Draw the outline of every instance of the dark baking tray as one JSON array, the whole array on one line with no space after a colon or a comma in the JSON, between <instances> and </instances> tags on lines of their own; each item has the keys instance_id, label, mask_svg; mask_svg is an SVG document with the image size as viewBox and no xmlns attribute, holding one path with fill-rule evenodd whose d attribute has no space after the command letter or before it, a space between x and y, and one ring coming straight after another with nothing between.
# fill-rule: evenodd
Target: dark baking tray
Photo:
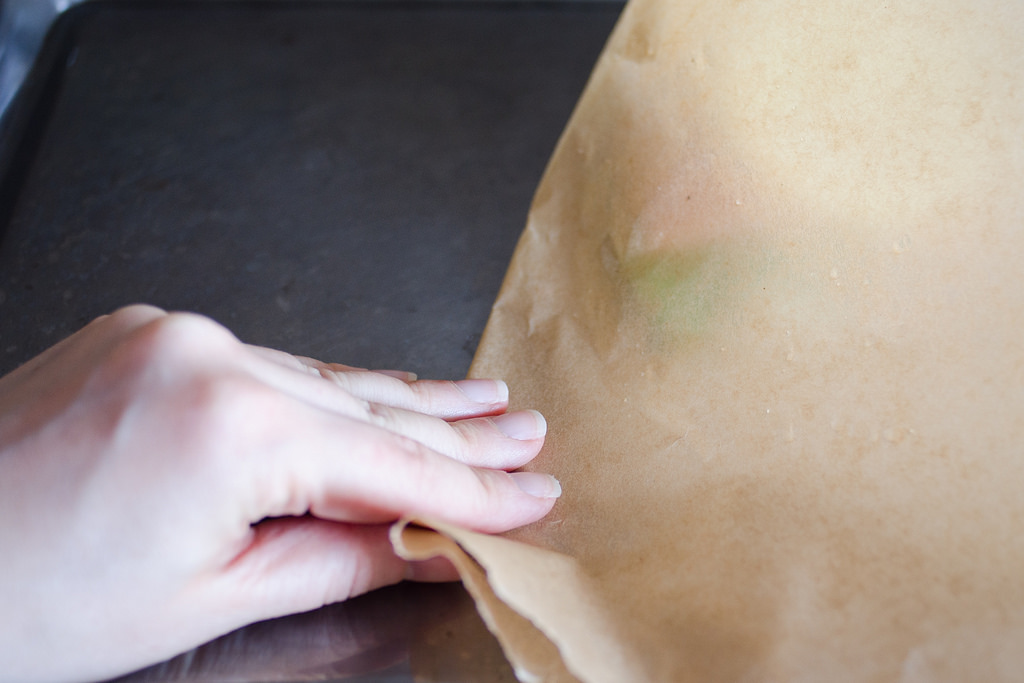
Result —
<instances>
[{"instance_id":1,"label":"dark baking tray","mask_svg":"<svg viewBox=\"0 0 1024 683\"><path fill-rule=\"evenodd\" d=\"M383 2L128 2L81 4L57 20L0 139L0 371L7 372L100 314L135 301L204 313L224 323L244 340L346 364L412 370L427 378L465 375L541 173L620 9L619 3ZM254 671L245 643L258 641L260 653L289 649L311 628L332 643L359 624L393 623L379 614L420 614L448 588L402 589L237 635L220 647L177 661L175 678L213 657L228 680L233 660L241 671ZM400 664L361 681L412 681L407 665ZM165 666L137 680L171 675ZM270 669L245 675L269 680Z\"/></svg>"},{"instance_id":2,"label":"dark baking tray","mask_svg":"<svg viewBox=\"0 0 1024 683\"><path fill-rule=\"evenodd\" d=\"M7 371L102 313L134 301L202 312L224 323L247 341L352 364L406 368L428 377L464 375L526 215L529 201L548 157L621 7L611 3L110 3L88 3L64 15L43 52L50 73L34 73L40 103L22 134L27 146L1 180L6 206L0 246L0 371Z\"/></svg>"}]
</instances>

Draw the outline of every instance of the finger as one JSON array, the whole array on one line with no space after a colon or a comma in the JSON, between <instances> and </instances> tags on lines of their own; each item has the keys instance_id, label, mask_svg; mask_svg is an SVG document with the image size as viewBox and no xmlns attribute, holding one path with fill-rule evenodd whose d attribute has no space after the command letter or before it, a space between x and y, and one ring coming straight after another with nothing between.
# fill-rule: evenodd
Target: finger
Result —
<instances>
[{"instance_id":1,"label":"finger","mask_svg":"<svg viewBox=\"0 0 1024 683\"><path fill-rule=\"evenodd\" d=\"M366 413L366 401L451 420L499 414L508 407L508 386L500 380L474 379L455 381L424 380L409 382L393 375L299 358L285 353L258 347L251 347L249 371L269 385L283 392L317 406L352 416Z\"/></svg>"},{"instance_id":2,"label":"finger","mask_svg":"<svg viewBox=\"0 0 1024 683\"><path fill-rule=\"evenodd\" d=\"M313 359L296 355L276 349L255 345L246 344L246 347L254 354L283 367L306 374L316 375L320 374L315 367L320 362ZM367 372L370 371L365 368L340 364L332 364L340 371Z\"/></svg>"},{"instance_id":3,"label":"finger","mask_svg":"<svg viewBox=\"0 0 1024 683\"><path fill-rule=\"evenodd\" d=\"M389 369L374 369L373 372L393 377L407 383L417 382L418 376L416 373L405 371Z\"/></svg>"},{"instance_id":4,"label":"finger","mask_svg":"<svg viewBox=\"0 0 1024 683\"><path fill-rule=\"evenodd\" d=\"M241 489L239 496L252 498L255 509L250 510L250 520L310 512L323 518L358 523L380 523L411 515L426 516L484 532L500 532L535 521L548 512L561 491L555 479L547 475L531 473L508 473L498 470L471 467L438 453L417 441L363 421L320 411L315 414L297 412L283 421L287 426L286 453L264 448L245 461L248 476L233 480ZM282 440L284 435L256 434L263 444Z\"/></svg>"},{"instance_id":5,"label":"finger","mask_svg":"<svg viewBox=\"0 0 1024 683\"><path fill-rule=\"evenodd\" d=\"M495 469L511 470L523 466L538 454L543 444L547 424L539 412L531 410L513 412L491 417L475 418L451 422L423 414L370 403L369 421L388 430L415 440L437 452L467 464Z\"/></svg>"},{"instance_id":6,"label":"finger","mask_svg":"<svg viewBox=\"0 0 1024 683\"><path fill-rule=\"evenodd\" d=\"M451 421L430 415L365 400L340 387L334 382L326 382L319 376L311 378L264 372L259 380L303 403L347 417L371 423L400 435L413 439L442 454L468 464L489 468L515 469L530 461L542 447L546 426L542 416L534 411L524 411L513 414ZM395 384L401 382L393 377L378 376L371 379L373 384ZM376 374L357 370L366 376Z\"/></svg>"},{"instance_id":7,"label":"finger","mask_svg":"<svg viewBox=\"0 0 1024 683\"><path fill-rule=\"evenodd\" d=\"M251 351L285 367L303 372L307 372L314 375L319 375L319 367L327 367L338 372L373 372L393 377L407 383L418 380L416 373L406 371L389 369L375 369L371 370L366 368L336 363L325 363L309 357L291 354L280 350L252 345L246 345Z\"/></svg>"},{"instance_id":8,"label":"finger","mask_svg":"<svg viewBox=\"0 0 1024 683\"><path fill-rule=\"evenodd\" d=\"M254 527L253 542L230 563L223 577L232 593L247 591L242 597L250 604L260 606L256 619L314 609L323 605L344 600L405 579L440 581L457 580L458 574L447 561L409 563L395 555L388 537L388 525L362 525L334 522L307 516L267 520Z\"/></svg>"},{"instance_id":9,"label":"finger","mask_svg":"<svg viewBox=\"0 0 1024 683\"><path fill-rule=\"evenodd\" d=\"M450 420L495 415L503 412L508 408L509 391L505 381L491 379L437 380L420 380L413 382L383 382L373 373L338 373L326 368L321 371L321 375L367 401L418 412Z\"/></svg>"},{"instance_id":10,"label":"finger","mask_svg":"<svg viewBox=\"0 0 1024 683\"><path fill-rule=\"evenodd\" d=\"M435 380L411 381L392 372L354 372L342 366L306 359L306 365L309 371L352 394L366 401L423 413L445 419L457 419L496 414L504 411L507 407L509 394L507 385L500 380L484 379L470 379L457 381Z\"/></svg>"}]
</instances>

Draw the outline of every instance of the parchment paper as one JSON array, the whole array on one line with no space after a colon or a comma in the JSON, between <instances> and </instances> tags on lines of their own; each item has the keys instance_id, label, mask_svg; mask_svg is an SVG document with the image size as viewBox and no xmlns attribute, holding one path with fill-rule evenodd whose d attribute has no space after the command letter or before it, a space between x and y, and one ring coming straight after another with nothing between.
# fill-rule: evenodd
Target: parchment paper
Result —
<instances>
[{"instance_id":1,"label":"parchment paper","mask_svg":"<svg viewBox=\"0 0 1024 683\"><path fill-rule=\"evenodd\" d=\"M549 420L549 442L533 467L557 475L565 493L549 518L495 544L476 544L446 529L476 560L495 595L514 607L543 587L523 579L544 575L543 597L524 612L569 661L590 643L602 643L569 667L582 681L1019 681L1024 665L1024 142L1024 4L1007 0L898 0L857 2L634 0L624 13L549 164L471 373L508 379L516 406L539 408ZM512 661L527 661L535 646L510 634L493 623ZM566 557L572 568L544 574L548 552ZM573 611L589 615L585 623L564 620Z\"/></svg>"}]
</instances>

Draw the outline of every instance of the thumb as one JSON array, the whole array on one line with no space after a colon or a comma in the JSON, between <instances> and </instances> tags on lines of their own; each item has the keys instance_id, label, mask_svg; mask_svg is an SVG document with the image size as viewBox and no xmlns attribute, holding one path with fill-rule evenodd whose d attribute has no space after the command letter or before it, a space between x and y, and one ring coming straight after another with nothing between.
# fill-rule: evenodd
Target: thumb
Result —
<instances>
[{"instance_id":1,"label":"thumb","mask_svg":"<svg viewBox=\"0 0 1024 683\"><path fill-rule=\"evenodd\" d=\"M310 516L268 519L255 526L251 543L226 566L220 578L228 584L224 594L236 596L241 604L254 611L248 619L262 619L311 610L350 598L405 579L425 581L451 581L459 577L448 561L407 562L395 555L388 536L389 524L368 525L329 521Z\"/></svg>"}]
</instances>

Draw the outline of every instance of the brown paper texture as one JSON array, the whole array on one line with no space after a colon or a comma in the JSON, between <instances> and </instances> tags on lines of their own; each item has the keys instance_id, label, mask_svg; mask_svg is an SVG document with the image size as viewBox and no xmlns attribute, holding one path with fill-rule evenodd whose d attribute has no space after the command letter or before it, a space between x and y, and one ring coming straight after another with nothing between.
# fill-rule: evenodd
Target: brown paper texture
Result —
<instances>
[{"instance_id":1,"label":"brown paper texture","mask_svg":"<svg viewBox=\"0 0 1024 683\"><path fill-rule=\"evenodd\" d=\"M392 541L398 553L407 560L421 560L441 556L450 560L458 570L482 617L504 648L519 680L528 683L535 681L575 683L578 679L609 682L627 680L632 673L611 615L603 611L597 591L573 559L564 555L500 537L484 535L437 522L424 522L414 525L405 520L392 528ZM562 634L585 634L585 638L564 638Z\"/></svg>"},{"instance_id":2,"label":"brown paper texture","mask_svg":"<svg viewBox=\"0 0 1024 683\"><path fill-rule=\"evenodd\" d=\"M1018 681L1024 666L1024 266L1024 4L1002 0L852 2L635 0L626 9L550 162L470 374L506 378L517 407L537 407L549 419L549 442L532 467L558 476L565 492L551 516L511 537L572 559L572 571L548 571L549 554L509 551L507 539L472 544L446 529L474 557L495 596L515 607L537 592L564 598L532 603L527 618L566 655L600 641L573 670L582 681ZM502 643L513 660L527 661L536 645L505 633ZM594 620L562 621L572 599Z\"/></svg>"}]
</instances>

